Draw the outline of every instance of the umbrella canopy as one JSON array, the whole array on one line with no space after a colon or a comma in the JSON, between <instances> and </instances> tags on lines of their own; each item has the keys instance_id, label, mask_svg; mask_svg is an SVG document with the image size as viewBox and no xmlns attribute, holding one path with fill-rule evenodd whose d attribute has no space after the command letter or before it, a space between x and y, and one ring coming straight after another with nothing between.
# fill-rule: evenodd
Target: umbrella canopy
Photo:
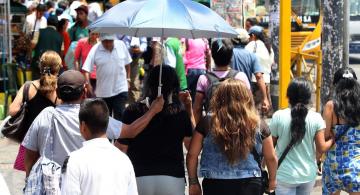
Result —
<instances>
[{"instance_id":1,"label":"umbrella canopy","mask_svg":"<svg viewBox=\"0 0 360 195\"><path fill-rule=\"evenodd\" d=\"M127 1L120 3L109 10L93 23L89 27L90 29L98 32L107 33L121 34L138 37L170 37L193 38L211 38L222 37L227 38L236 37L237 33L222 17L207 7L199 3L189 0L127 0Z\"/></svg>"}]
</instances>

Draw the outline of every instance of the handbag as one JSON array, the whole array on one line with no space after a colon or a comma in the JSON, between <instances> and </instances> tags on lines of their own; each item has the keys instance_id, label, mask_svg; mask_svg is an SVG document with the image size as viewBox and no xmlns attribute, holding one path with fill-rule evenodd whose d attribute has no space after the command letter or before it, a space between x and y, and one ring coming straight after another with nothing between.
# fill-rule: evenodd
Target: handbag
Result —
<instances>
[{"instance_id":1,"label":"handbag","mask_svg":"<svg viewBox=\"0 0 360 195\"><path fill-rule=\"evenodd\" d=\"M261 157L260 156L254 147L251 152L254 157L254 158L258 164L259 167L261 171L261 175L263 188L263 193L271 195L275 195L275 192L269 192L265 190L268 189L269 185L269 176L267 171L262 169L261 161ZM292 140L288 145L279 159L278 164L278 168L279 168L286 156L289 152L293 146L294 144L294 142Z\"/></svg>"},{"instance_id":2,"label":"handbag","mask_svg":"<svg viewBox=\"0 0 360 195\"><path fill-rule=\"evenodd\" d=\"M21 143L23 140L28 130L28 129L24 127L25 123L24 123L26 116L27 111L28 113L27 105L28 99L28 95L31 82L26 82L24 86L23 95L23 100L22 105L20 109L17 114L9 119L5 124L1 131L4 136L19 143Z\"/></svg>"},{"instance_id":3,"label":"handbag","mask_svg":"<svg viewBox=\"0 0 360 195\"><path fill-rule=\"evenodd\" d=\"M52 122L52 127L48 130L44 145L41 152L41 156L33 166L29 175L26 181L24 191L24 195L60 195L61 191L60 188L61 170L61 166L57 162L53 161L54 149L54 139L53 141L54 136L52 135L54 130L54 122ZM45 154L46 147L48 142L49 142L51 159L46 157Z\"/></svg>"}]
</instances>

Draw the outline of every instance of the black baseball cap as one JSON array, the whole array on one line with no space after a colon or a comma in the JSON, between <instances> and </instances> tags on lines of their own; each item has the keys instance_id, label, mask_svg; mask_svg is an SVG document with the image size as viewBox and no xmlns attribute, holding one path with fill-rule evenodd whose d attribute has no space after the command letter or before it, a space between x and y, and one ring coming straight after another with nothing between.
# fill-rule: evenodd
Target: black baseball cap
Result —
<instances>
[{"instance_id":1,"label":"black baseball cap","mask_svg":"<svg viewBox=\"0 0 360 195\"><path fill-rule=\"evenodd\" d=\"M82 73L78 71L74 70L70 70L63 72L58 78L57 84L58 88L58 92L61 99L66 100L64 99L69 100L69 99L74 100L81 97L81 95L84 89L84 85L86 84L86 80Z\"/></svg>"}]
</instances>

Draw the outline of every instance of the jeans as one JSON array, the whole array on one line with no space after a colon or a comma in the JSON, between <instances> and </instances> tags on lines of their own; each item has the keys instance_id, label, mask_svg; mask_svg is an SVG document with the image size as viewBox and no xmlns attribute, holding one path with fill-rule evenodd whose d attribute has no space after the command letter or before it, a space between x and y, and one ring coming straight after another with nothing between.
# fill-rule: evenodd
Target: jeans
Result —
<instances>
[{"instance_id":1,"label":"jeans","mask_svg":"<svg viewBox=\"0 0 360 195\"><path fill-rule=\"evenodd\" d=\"M202 75L206 74L206 70L202 69L188 69L187 76L186 75L187 79L188 89L189 89L193 102L195 99L196 90L198 78Z\"/></svg>"},{"instance_id":2,"label":"jeans","mask_svg":"<svg viewBox=\"0 0 360 195\"><path fill-rule=\"evenodd\" d=\"M277 181L277 186L275 191L276 195L310 195L311 191L312 191L315 184L315 181L310 182L301 184L289 184Z\"/></svg>"},{"instance_id":3,"label":"jeans","mask_svg":"<svg viewBox=\"0 0 360 195\"><path fill-rule=\"evenodd\" d=\"M111 115L117 120L122 120L122 115L125 109L125 104L127 103L128 97L128 92L123 92L119 94L112 97L104 98L102 98L106 103L108 107L110 115L111 117Z\"/></svg>"},{"instance_id":4,"label":"jeans","mask_svg":"<svg viewBox=\"0 0 360 195\"><path fill-rule=\"evenodd\" d=\"M257 178L253 177L255 178L235 179L209 179L205 178L202 183L203 191L203 195L257 195L262 195L262 185L261 178Z\"/></svg>"}]
</instances>

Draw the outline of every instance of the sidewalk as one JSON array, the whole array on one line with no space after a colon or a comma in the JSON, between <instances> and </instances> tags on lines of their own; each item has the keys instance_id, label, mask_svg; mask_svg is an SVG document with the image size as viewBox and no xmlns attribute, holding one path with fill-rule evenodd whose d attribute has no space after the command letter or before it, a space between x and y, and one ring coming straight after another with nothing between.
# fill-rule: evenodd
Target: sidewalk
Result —
<instances>
[{"instance_id":1,"label":"sidewalk","mask_svg":"<svg viewBox=\"0 0 360 195\"><path fill-rule=\"evenodd\" d=\"M23 194L22 192L22 188L23 188L25 184L24 180L25 178L25 174L24 172L13 169L13 164L17 154L19 146L17 143L12 142L9 140L4 138L0 138L0 172L3 176L6 182L10 191L11 195L19 195Z\"/></svg>"}]
</instances>

